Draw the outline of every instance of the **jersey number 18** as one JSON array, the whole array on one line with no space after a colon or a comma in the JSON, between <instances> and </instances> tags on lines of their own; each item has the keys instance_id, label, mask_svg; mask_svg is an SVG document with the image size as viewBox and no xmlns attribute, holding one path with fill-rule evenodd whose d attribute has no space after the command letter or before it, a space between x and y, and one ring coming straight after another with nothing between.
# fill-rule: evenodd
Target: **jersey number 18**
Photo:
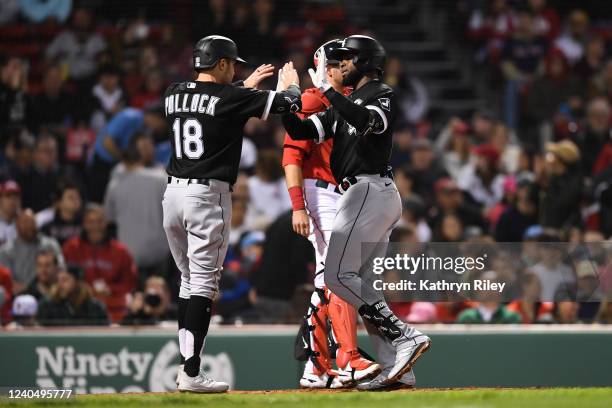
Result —
<instances>
[{"instance_id":1,"label":"jersey number 18","mask_svg":"<svg viewBox=\"0 0 612 408\"><path fill-rule=\"evenodd\" d=\"M186 119L181 126L181 118L176 118L172 127L174 135L175 153L177 158L181 159L184 153L187 158L192 159L198 159L202 156L204 152L203 135L202 126L198 120L194 118Z\"/></svg>"}]
</instances>

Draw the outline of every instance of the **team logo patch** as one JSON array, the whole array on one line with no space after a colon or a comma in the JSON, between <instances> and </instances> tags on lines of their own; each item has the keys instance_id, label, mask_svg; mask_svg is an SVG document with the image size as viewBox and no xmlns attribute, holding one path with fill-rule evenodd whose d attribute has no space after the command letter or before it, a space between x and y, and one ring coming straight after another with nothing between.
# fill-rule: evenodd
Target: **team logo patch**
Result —
<instances>
[{"instance_id":1,"label":"team logo patch","mask_svg":"<svg viewBox=\"0 0 612 408\"><path fill-rule=\"evenodd\" d=\"M382 108L388 111L390 111L390 99L388 98L380 98L378 99L380 103Z\"/></svg>"},{"instance_id":2,"label":"team logo patch","mask_svg":"<svg viewBox=\"0 0 612 408\"><path fill-rule=\"evenodd\" d=\"M355 104L360 105L364 102L363 101L362 99L356 99L354 102Z\"/></svg>"}]
</instances>

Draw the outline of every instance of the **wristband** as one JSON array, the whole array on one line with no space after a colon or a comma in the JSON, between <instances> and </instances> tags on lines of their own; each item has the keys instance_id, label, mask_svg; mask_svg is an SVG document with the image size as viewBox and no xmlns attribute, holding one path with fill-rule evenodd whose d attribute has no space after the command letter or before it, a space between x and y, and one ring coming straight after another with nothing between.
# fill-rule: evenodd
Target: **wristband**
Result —
<instances>
[{"instance_id":1,"label":"wristband","mask_svg":"<svg viewBox=\"0 0 612 408\"><path fill-rule=\"evenodd\" d=\"M289 195L292 203L292 207L293 211L305 210L305 206L302 187L298 186L295 186L288 188Z\"/></svg>"}]
</instances>

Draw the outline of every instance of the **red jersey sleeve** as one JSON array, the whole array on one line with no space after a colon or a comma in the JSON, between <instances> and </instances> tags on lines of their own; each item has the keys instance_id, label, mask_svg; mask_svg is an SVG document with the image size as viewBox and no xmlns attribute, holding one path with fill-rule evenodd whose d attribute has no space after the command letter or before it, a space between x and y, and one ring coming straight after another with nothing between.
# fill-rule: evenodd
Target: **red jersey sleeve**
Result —
<instances>
[{"instance_id":1,"label":"red jersey sleeve","mask_svg":"<svg viewBox=\"0 0 612 408\"><path fill-rule=\"evenodd\" d=\"M309 154L314 144L314 141L308 140L292 140L287 133L285 133L282 165L285 166L291 164L302 166L305 155ZM304 91L301 97L302 103L302 109L299 116L303 118L310 116L312 114L325 110L328 104L325 98L318 89L312 88Z\"/></svg>"}]
</instances>

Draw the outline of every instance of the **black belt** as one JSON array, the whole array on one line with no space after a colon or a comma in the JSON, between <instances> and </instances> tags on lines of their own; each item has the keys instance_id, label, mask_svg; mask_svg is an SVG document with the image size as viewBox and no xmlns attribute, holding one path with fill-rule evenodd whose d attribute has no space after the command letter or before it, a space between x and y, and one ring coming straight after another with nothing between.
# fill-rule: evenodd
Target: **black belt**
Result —
<instances>
[{"instance_id":1,"label":"black belt","mask_svg":"<svg viewBox=\"0 0 612 408\"><path fill-rule=\"evenodd\" d=\"M315 186L319 188L328 189L329 186L334 184L332 184L323 180L321 180L317 179L315 185ZM340 194L340 190L339 189L336 185L333 191L338 194Z\"/></svg>"},{"instance_id":2,"label":"black belt","mask_svg":"<svg viewBox=\"0 0 612 408\"><path fill-rule=\"evenodd\" d=\"M353 176L349 176L344 178L337 188L339 190L340 194L344 194L347 191L349 187L357 183L358 181L356 177ZM386 171L382 172L379 174L381 178L389 178L394 181L394 176L392 171L390 167Z\"/></svg>"},{"instance_id":3,"label":"black belt","mask_svg":"<svg viewBox=\"0 0 612 408\"><path fill-rule=\"evenodd\" d=\"M206 186L210 186L210 179L188 179L187 184L201 184ZM167 181L169 185L170 183L171 185L173 176L168 176Z\"/></svg>"}]
</instances>

